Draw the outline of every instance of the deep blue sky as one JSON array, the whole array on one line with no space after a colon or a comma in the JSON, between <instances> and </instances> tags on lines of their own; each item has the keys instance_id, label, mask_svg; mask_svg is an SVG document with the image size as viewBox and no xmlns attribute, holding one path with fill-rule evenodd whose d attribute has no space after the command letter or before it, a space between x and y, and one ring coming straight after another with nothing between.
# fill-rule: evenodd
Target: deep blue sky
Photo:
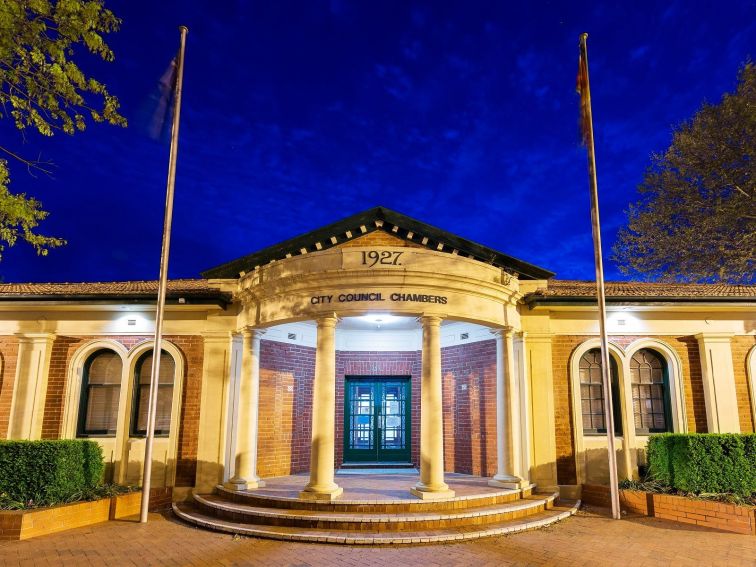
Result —
<instances>
[{"instance_id":1,"label":"deep blue sky","mask_svg":"<svg viewBox=\"0 0 756 567\"><path fill-rule=\"evenodd\" d=\"M756 2L679 0L670 2L386 2L339 1L181 2L108 1L108 5L123 21L121 31L109 37L117 59L110 65L86 59L81 65L120 98L128 129L92 124L85 133L44 139L31 135L24 146L8 120L0 121L3 143L27 155L52 159L57 165L54 179L29 176L22 165L11 162L12 190L36 196L52 214L40 230L68 239L69 245L39 258L23 243L5 252L0 267L4 281L86 281L157 278L168 148L146 136L156 84L178 46L178 24L189 26L170 276L197 277L198 272L379 204L556 272L558 278L594 278L585 151L579 145L577 96L575 92L579 32L589 31L589 54L607 278L621 279L609 251L652 152L662 152L670 142L672 127L691 116L704 99L714 102L735 86L738 67L756 47Z\"/></svg>"}]
</instances>

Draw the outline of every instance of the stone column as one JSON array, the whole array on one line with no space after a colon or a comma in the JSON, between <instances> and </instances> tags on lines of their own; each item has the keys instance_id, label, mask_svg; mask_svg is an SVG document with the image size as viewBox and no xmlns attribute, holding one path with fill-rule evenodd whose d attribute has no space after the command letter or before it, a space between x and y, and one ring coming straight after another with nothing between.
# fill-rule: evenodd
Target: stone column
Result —
<instances>
[{"instance_id":1,"label":"stone column","mask_svg":"<svg viewBox=\"0 0 756 567\"><path fill-rule=\"evenodd\" d=\"M300 494L300 498L331 501L337 498L344 490L334 482L335 411L335 330L337 319L335 313L317 319L317 344L313 390L311 458L310 469L310 481Z\"/></svg>"},{"instance_id":2,"label":"stone column","mask_svg":"<svg viewBox=\"0 0 756 567\"><path fill-rule=\"evenodd\" d=\"M530 447L531 443L529 377L527 370L528 367L526 355L526 332L519 332L515 339L515 350L516 372L519 385L520 421L520 438L521 466L519 474L525 482L529 484L531 464L531 460L530 456L531 452Z\"/></svg>"},{"instance_id":3,"label":"stone column","mask_svg":"<svg viewBox=\"0 0 756 567\"><path fill-rule=\"evenodd\" d=\"M511 326L504 329L491 331L496 335L497 355L496 369L497 387L497 472L488 485L513 489L520 489L523 480L516 474L520 469L519 404L514 366L514 356L513 333Z\"/></svg>"},{"instance_id":4,"label":"stone column","mask_svg":"<svg viewBox=\"0 0 756 567\"><path fill-rule=\"evenodd\" d=\"M412 494L422 499L442 499L454 497L455 494L444 481L443 422L440 329L442 318L438 316L421 316L423 337L422 342L421 420L420 451L420 481L411 490Z\"/></svg>"},{"instance_id":5,"label":"stone column","mask_svg":"<svg viewBox=\"0 0 756 567\"><path fill-rule=\"evenodd\" d=\"M234 476L225 485L228 489L237 490L249 490L266 486L264 482L257 477L258 412L259 408L260 350L260 344L261 338L265 331L260 329L245 328L242 334L243 338L242 366L237 422L237 455Z\"/></svg>"},{"instance_id":6,"label":"stone column","mask_svg":"<svg viewBox=\"0 0 756 567\"><path fill-rule=\"evenodd\" d=\"M712 433L740 433L740 425L734 377L734 368L732 356L731 341L732 333L707 332L694 335L698 342L707 418L707 432Z\"/></svg>"}]
</instances>

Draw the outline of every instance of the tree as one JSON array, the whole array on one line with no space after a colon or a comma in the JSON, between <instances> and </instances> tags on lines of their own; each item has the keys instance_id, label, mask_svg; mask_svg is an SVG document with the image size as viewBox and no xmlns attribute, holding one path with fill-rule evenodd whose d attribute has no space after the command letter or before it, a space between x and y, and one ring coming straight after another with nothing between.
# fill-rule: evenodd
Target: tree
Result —
<instances>
[{"instance_id":1,"label":"tree","mask_svg":"<svg viewBox=\"0 0 756 567\"><path fill-rule=\"evenodd\" d=\"M0 0L0 119L11 119L24 140L28 130L46 136L59 132L71 135L86 128L87 119L125 126L127 121L118 113L119 104L117 98L109 94L105 85L85 75L73 60L76 48L82 48L108 62L115 58L102 36L118 30L121 21L104 7L102 0ZM39 255L46 255L49 249L66 244L63 239L41 235L34 230L48 215L39 201L24 194L12 194L8 187L10 180L7 159L0 158L0 259L6 246L13 246L20 238L33 246ZM30 172L50 173L50 163L26 158L4 146L0 146L0 152L26 165Z\"/></svg>"},{"instance_id":2,"label":"tree","mask_svg":"<svg viewBox=\"0 0 756 567\"><path fill-rule=\"evenodd\" d=\"M754 260L756 249L756 190L754 177L756 172L756 66L748 61L740 70L736 92L725 94L718 105L704 104L691 120L680 125L674 133L671 145L663 155L653 155L651 165L638 189L641 198L629 207L627 225L621 229L612 251L622 273L666 281L750 283L754 281Z\"/></svg>"}]
</instances>

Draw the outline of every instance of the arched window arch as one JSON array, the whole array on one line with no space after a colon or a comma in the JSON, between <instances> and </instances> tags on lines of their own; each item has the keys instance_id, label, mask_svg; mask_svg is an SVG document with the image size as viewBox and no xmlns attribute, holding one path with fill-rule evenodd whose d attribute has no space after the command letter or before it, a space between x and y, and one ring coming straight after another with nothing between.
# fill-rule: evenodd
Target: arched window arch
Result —
<instances>
[{"instance_id":1,"label":"arched window arch","mask_svg":"<svg viewBox=\"0 0 756 567\"><path fill-rule=\"evenodd\" d=\"M116 435L122 372L122 358L115 352L108 349L101 349L96 351L87 358L83 370L77 429L77 436L83 437L90 436L101 436L112 437Z\"/></svg>"},{"instance_id":2,"label":"arched window arch","mask_svg":"<svg viewBox=\"0 0 756 567\"><path fill-rule=\"evenodd\" d=\"M153 351L149 350L140 356L135 366L135 374L134 391L131 424L131 433L135 436L145 436L147 431L147 416L149 401L150 382L153 360ZM176 371L176 364L174 359L167 351L161 350L155 425L155 436L168 436L170 432L173 395Z\"/></svg>"},{"instance_id":3,"label":"arched window arch","mask_svg":"<svg viewBox=\"0 0 756 567\"><path fill-rule=\"evenodd\" d=\"M601 354L600 349L593 348L584 353L580 359L579 366L582 424L583 422L583 434L606 434L607 429L605 420ZM615 434L622 435L622 423L618 379L618 368L616 360L610 355L610 370L613 412L615 430Z\"/></svg>"},{"instance_id":4,"label":"arched window arch","mask_svg":"<svg viewBox=\"0 0 756 567\"><path fill-rule=\"evenodd\" d=\"M630 361L630 373L634 421L636 433L642 435L653 433L667 432L672 430L672 425L670 402L669 374L665 360L660 354L651 349L643 348L634 353Z\"/></svg>"}]
</instances>

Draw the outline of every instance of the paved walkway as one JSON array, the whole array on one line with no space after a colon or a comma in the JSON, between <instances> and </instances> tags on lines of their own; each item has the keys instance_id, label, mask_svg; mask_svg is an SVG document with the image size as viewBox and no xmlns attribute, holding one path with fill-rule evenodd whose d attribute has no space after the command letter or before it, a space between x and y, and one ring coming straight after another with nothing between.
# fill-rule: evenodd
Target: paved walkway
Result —
<instances>
[{"instance_id":1,"label":"paved walkway","mask_svg":"<svg viewBox=\"0 0 756 567\"><path fill-rule=\"evenodd\" d=\"M410 547L379 547L365 548L310 544L300 544L236 537L195 529L179 522L170 515L151 515L148 525L141 525L132 521L115 521L27 541L0 544L0 565L187 565L332 566L430 566L575 565L631 565L640 567L654 565L703 565L752 566L756 560L756 537L726 533L693 526L684 526L656 519L637 517L614 521L590 509L565 521L541 530L457 544Z\"/></svg>"}]
</instances>

